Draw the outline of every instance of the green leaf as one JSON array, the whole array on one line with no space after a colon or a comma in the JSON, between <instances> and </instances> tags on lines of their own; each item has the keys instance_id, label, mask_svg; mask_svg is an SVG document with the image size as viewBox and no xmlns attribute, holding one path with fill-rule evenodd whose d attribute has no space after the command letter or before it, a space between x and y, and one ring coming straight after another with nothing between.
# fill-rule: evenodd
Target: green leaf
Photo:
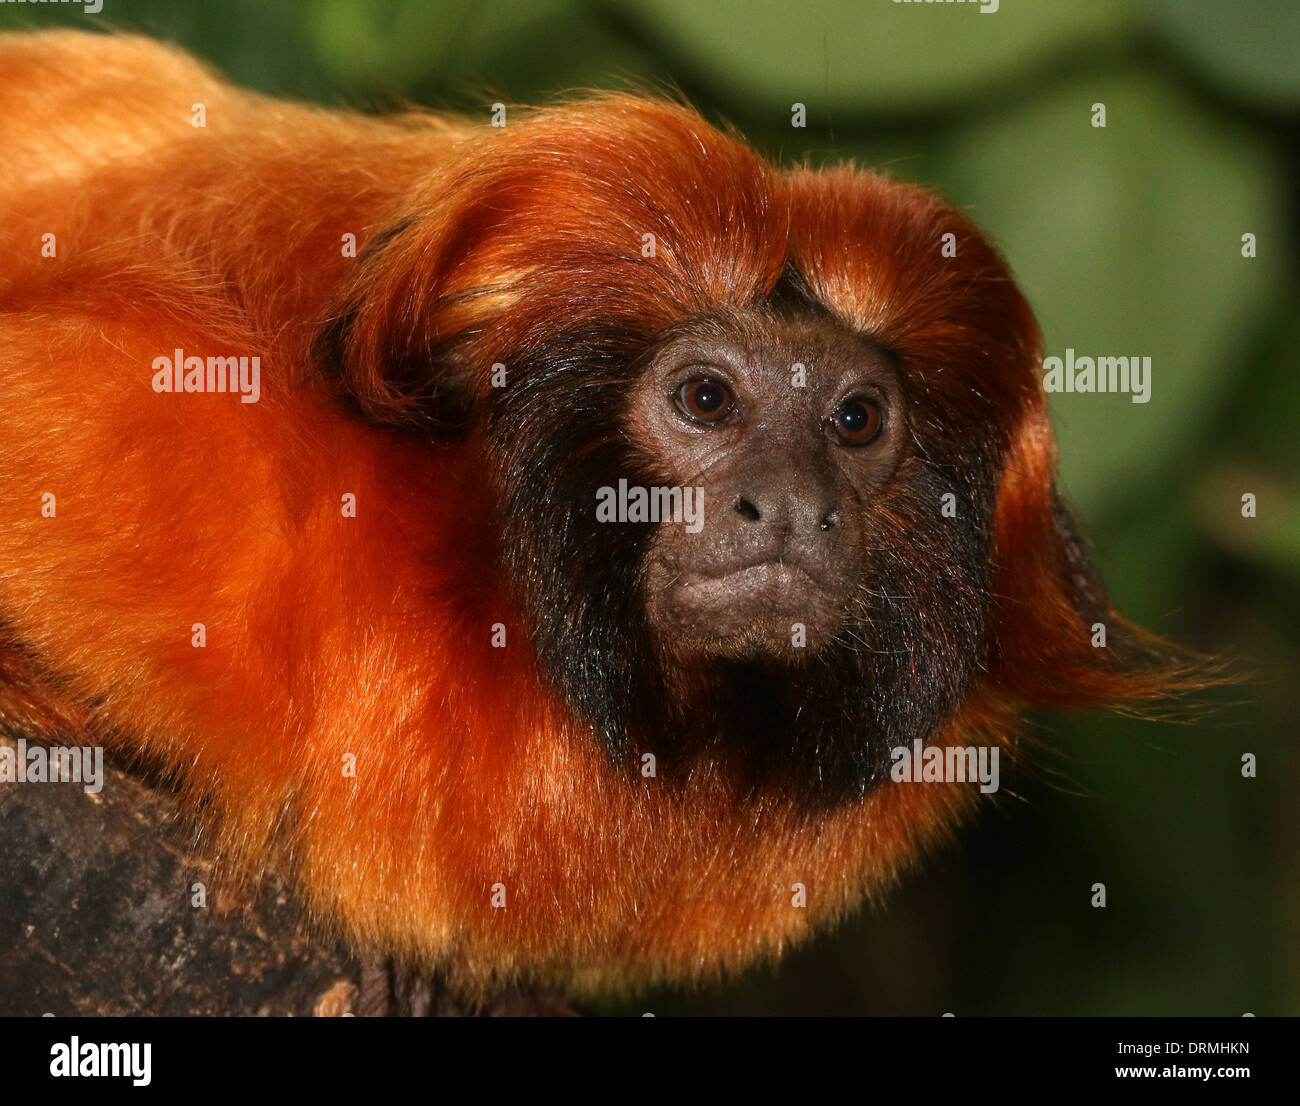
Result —
<instances>
[{"instance_id":1,"label":"green leaf","mask_svg":"<svg viewBox=\"0 0 1300 1106\"><path fill-rule=\"evenodd\" d=\"M1300 104L1300 5L1294 0L1252 0L1248 3L1225 3L1221 0L1148 0L1149 17L1154 30L1211 80L1232 92L1273 107L1293 107Z\"/></svg>"},{"instance_id":2,"label":"green leaf","mask_svg":"<svg viewBox=\"0 0 1300 1106\"><path fill-rule=\"evenodd\" d=\"M320 0L302 11L302 25L323 64L342 82L385 81L404 84L421 75L446 55L460 28L475 5L467 0L445 0L435 5L416 0L395 0L389 3L358 3L354 0Z\"/></svg>"},{"instance_id":3,"label":"green leaf","mask_svg":"<svg viewBox=\"0 0 1300 1106\"><path fill-rule=\"evenodd\" d=\"M1145 404L1117 394L1059 394L1052 396L1065 484L1086 511L1122 498L1141 479L1187 482L1203 439L1221 432L1213 416L1213 405L1250 366L1243 355L1253 330L1279 297L1289 250L1280 172L1268 146L1246 129L1229 125L1153 78L1131 72L1078 81L963 134L953 143L942 179L947 193L999 242L1038 315L1048 355L1152 357L1151 399ZM1256 234L1258 257L1242 258L1244 233ZM1092 104L1106 105L1107 127L1091 126Z\"/></svg>"},{"instance_id":4,"label":"green leaf","mask_svg":"<svg viewBox=\"0 0 1300 1106\"><path fill-rule=\"evenodd\" d=\"M1001 0L999 11L984 13L976 2L941 4L825 0L817 5L792 4L786 0L751 0L745 3L686 0L607 0L607 4L701 73L732 102L759 99L770 105L808 104L811 118L834 107L880 112L926 109L951 99L976 100L1030 72L1049 71L1055 62L1103 43L1113 46L1133 23L1128 7L1119 0L1035 0L1031 3Z\"/></svg>"},{"instance_id":5,"label":"green leaf","mask_svg":"<svg viewBox=\"0 0 1300 1106\"><path fill-rule=\"evenodd\" d=\"M573 87L621 85L630 77L645 79L655 72L654 60L579 0L536 0L527 4L483 4L475 0L444 0L436 5L419 0L389 0L381 5L353 0L319 0L302 11L304 32L327 67L350 87L388 85L439 104L453 104L469 109L495 100L536 102Z\"/></svg>"}]
</instances>

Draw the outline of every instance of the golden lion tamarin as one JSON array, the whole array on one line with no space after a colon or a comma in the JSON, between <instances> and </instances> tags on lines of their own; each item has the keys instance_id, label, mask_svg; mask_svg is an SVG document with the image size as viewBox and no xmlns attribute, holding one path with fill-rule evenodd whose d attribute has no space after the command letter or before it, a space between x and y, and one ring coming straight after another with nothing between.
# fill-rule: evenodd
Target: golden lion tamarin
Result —
<instances>
[{"instance_id":1,"label":"golden lion tamarin","mask_svg":"<svg viewBox=\"0 0 1300 1106\"><path fill-rule=\"evenodd\" d=\"M420 112L382 119L285 103L231 88L180 51L139 38L57 32L0 37L0 719L27 738L101 743L170 769L229 872L287 864L316 923L368 948L441 970L469 991L525 979L580 991L713 976L775 955L886 886L907 860L972 810L980 791L968 780L927 781L894 772L901 755L946 747L1012 753L1024 710L1152 700L1193 678L1111 610L1057 493L1036 326L1003 261L965 217L921 188L850 168L779 170L683 105L650 96L602 94L508 116L504 128Z\"/></svg>"}]
</instances>

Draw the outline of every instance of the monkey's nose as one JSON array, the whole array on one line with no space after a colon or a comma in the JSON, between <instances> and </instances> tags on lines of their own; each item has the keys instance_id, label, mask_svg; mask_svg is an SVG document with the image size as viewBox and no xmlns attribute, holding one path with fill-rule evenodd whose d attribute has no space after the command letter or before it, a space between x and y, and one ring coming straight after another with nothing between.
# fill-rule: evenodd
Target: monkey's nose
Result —
<instances>
[{"instance_id":1,"label":"monkey's nose","mask_svg":"<svg viewBox=\"0 0 1300 1106\"><path fill-rule=\"evenodd\" d=\"M834 505L817 503L815 498L797 497L775 497L774 501L760 506L757 497L741 495L734 501L734 509L747 523L760 523L778 532L800 534L816 530L822 532L833 530L839 525L839 511ZM810 525L815 519L815 527Z\"/></svg>"}]
</instances>

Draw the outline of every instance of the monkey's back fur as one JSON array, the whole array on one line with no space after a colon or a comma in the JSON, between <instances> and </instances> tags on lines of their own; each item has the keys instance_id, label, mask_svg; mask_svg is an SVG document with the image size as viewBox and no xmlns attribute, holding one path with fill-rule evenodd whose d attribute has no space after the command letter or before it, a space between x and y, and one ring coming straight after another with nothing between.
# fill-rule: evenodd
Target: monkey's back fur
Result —
<instances>
[{"instance_id":1,"label":"monkey's back fur","mask_svg":"<svg viewBox=\"0 0 1300 1106\"><path fill-rule=\"evenodd\" d=\"M543 345L550 328L609 317L648 333L714 307L745 305L793 263L839 318L906 348L957 425L975 395L997 472L984 660L972 688L929 742L1014 748L1022 710L1150 698L1170 679L1089 644L1094 616L1123 631L1085 567L1053 494L1053 446L1038 375L1038 332L999 258L964 218L922 190L851 169L779 171L678 103L613 94L510 117L502 129L424 114L379 119L288 104L233 89L180 52L139 38L48 33L0 38L0 717L15 734L122 748L173 774L228 871L287 865L315 919L359 944L448 970L463 987L484 988L521 975L582 990L712 976L774 955L879 891L975 804L970 784L871 787L858 801L809 808L786 786L751 789L705 758L678 779L629 773L612 760L547 679L502 569L498 507L481 428L450 436L392 428L415 408L409 375L454 337L461 342L445 371L476 396L488 394L490 369ZM152 363L179 350L186 356L260 356L261 396L155 393ZM347 325L344 382L323 363L322 334ZM960 242L957 261L936 263L946 232ZM643 234L655 234L657 257L642 256Z\"/></svg>"}]
</instances>

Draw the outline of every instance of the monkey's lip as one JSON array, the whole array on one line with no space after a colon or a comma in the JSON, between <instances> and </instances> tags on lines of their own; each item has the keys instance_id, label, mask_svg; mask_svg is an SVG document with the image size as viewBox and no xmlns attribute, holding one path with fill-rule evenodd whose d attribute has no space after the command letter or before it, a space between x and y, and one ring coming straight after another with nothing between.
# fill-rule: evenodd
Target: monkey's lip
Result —
<instances>
[{"instance_id":1,"label":"monkey's lip","mask_svg":"<svg viewBox=\"0 0 1300 1106\"><path fill-rule=\"evenodd\" d=\"M803 659L833 636L843 617L837 597L803 566L788 562L765 561L716 572L681 572L665 589L651 596L650 617L685 655L697 651L735 657L764 655ZM794 626L803 626L805 648L791 649Z\"/></svg>"},{"instance_id":2,"label":"monkey's lip","mask_svg":"<svg viewBox=\"0 0 1300 1106\"><path fill-rule=\"evenodd\" d=\"M765 626L779 636L787 636L790 623L818 624L838 619L838 602L830 590L807 569L798 564L768 561L734 568L721 573L682 574L669 588L666 597L669 607L676 612L672 619L688 631L712 638L752 632L756 627Z\"/></svg>"},{"instance_id":3,"label":"monkey's lip","mask_svg":"<svg viewBox=\"0 0 1300 1106\"><path fill-rule=\"evenodd\" d=\"M766 561L714 574L699 573L684 576L674 584L691 600L708 603L716 599L729 603L734 602L739 595L767 593L777 596L784 594L792 597L823 592L822 584L801 566L793 563Z\"/></svg>"}]
</instances>

